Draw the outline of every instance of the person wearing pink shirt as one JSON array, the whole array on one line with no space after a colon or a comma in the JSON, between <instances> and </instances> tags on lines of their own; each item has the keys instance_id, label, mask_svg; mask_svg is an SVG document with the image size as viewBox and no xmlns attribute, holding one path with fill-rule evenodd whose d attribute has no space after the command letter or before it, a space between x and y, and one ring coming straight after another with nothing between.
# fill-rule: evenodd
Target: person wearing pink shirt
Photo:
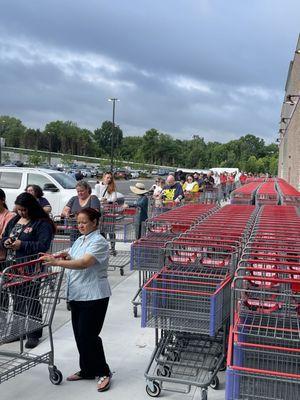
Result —
<instances>
[{"instance_id":1,"label":"person wearing pink shirt","mask_svg":"<svg viewBox=\"0 0 300 400\"><path fill-rule=\"evenodd\" d=\"M2 237L2 235L8 222L16 215L14 213L9 211L5 202L6 200L6 196L4 191L0 188L0 237Z\"/></svg>"}]
</instances>

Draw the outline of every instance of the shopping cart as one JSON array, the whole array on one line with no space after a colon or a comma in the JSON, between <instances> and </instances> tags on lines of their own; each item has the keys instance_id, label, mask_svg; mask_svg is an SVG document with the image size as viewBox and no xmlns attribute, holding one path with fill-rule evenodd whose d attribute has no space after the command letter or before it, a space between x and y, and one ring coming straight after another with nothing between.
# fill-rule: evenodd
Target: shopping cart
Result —
<instances>
[{"instance_id":1,"label":"shopping cart","mask_svg":"<svg viewBox=\"0 0 300 400\"><path fill-rule=\"evenodd\" d=\"M114 253L116 254L110 254L109 258L108 269L108 270L113 271L114 271L119 268L120 275L123 276L124 274L124 268L130 264L130 251L120 250L119 250Z\"/></svg>"},{"instance_id":2,"label":"shopping cart","mask_svg":"<svg viewBox=\"0 0 300 400\"><path fill-rule=\"evenodd\" d=\"M192 386L201 388L201 400L207 400L207 389L210 385L213 389L218 389L219 385L219 380L217 374L223 367L226 351L226 344L223 334L213 339L209 337L197 334L168 331L162 333L161 337L157 344L156 348L152 355L148 366L145 373L146 381L146 391L149 396L154 397L158 396L162 390L174 391L185 394L189 393Z\"/></svg>"},{"instance_id":3,"label":"shopping cart","mask_svg":"<svg viewBox=\"0 0 300 400\"><path fill-rule=\"evenodd\" d=\"M63 274L63 269L56 267L55 271L43 265L39 258L34 260L12 265L4 269L0 275L0 383L5 381L41 363L48 365L49 374L49 378L52 383L56 385L60 384L62 380L62 374L54 364L54 349L52 333L52 323ZM23 345L23 337L28 334L46 327L48 327L50 344L50 351L38 355L24 352ZM20 352L12 352L5 344L20 338Z\"/></svg>"},{"instance_id":4,"label":"shopping cart","mask_svg":"<svg viewBox=\"0 0 300 400\"><path fill-rule=\"evenodd\" d=\"M279 195L276 189L275 183L272 181L267 181L269 182L264 182L258 189L256 192L255 200L255 204L259 206L266 205L277 205L279 201Z\"/></svg>"},{"instance_id":5,"label":"shopping cart","mask_svg":"<svg viewBox=\"0 0 300 400\"><path fill-rule=\"evenodd\" d=\"M261 182L257 181L253 182L247 183L246 184L235 190L231 192L230 196L231 200L231 204L243 204L247 205L254 204L255 199L255 195L261 184Z\"/></svg>"},{"instance_id":6,"label":"shopping cart","mask_svg":"<svg viewBox=\"0 0 300 400\"><path fill-rule=\"evenodd\" d=\"M279 399L283 400L298 399L300 391L300 377L299 370L300 364L299 349L290 349L264 345L263 346L253 345L248 346L248 343L238 343L234 344L234 336L232 332L230 334L228 358L226 377L226 387L225 400L257 400L261 399L270 400Z\"/></svg>"},{"instance_id":7,"label":"shopping cart","mask_svg":"<svg viewBox=\"0 0 300 400\"><path fill-rule=\"evenodd\" d=\"M136 239L135 220L136 208L129 208L127 209L122 205L115 203L112 204L107 204L104 206L102 215L100 221L99 225L99 229L102 235L108 239L109 239L112 244L118 242L129 243Z\"/></svg>"},{"instance_id":8,"label":"shopping cart","mask_svg":"<svg viewBox=\"0 0 300 400\"><path fill-rule=\"evenodd\" d=\"M298 191L292 186L282 179L279 178L276 183L277 188L280 195L280 204L285 205L293 205L299 207L300 205L300 192Z\"/></svg>"},{"instance_id":9,"label":"shopping cart","mask_svg":"<svg viewBox=\"0 0 300 400\"><path fill-rule=\"evenodd\" d=\"M69 218L64 218L60 216L54 217L54 221L56 225L56 232L53 239L51 246L51 253L57 253L68 250L80 235L77 225L77 221L75 217Z\"/></svg>"},{"instance_id":10,"label":"shopping cart","mask_svg":"<svg viewBox=\"0 0 300 400\"><path fill-rule=\"evenodd\" d=\"M227 277L198 273L163 270L161 272L154 275L150 279L144 286L142 290L142 327L152 327L156 328L188 332L202 333L213 337L217 334L229 317L230 307L230 288L231 276Z\"/></svg>"},{"instance_id":11,"label":"shopping cart","mask_svg":"<svg viewBox=\"0 0 300 400\"><path fill-rule=\"evenodd\" d=\"M133 242L131 246L131 258L130 262L131 270L137 270L139 274L139 284L138 289L132 300L134 317L137 317L137 307L141 305L141 289L154 272L158 272L163 267L164 255L164 249L167 243L185 231L193 224L197 221L203 220L218 209L212 205L194 204L190 204L179 207L147 220L144 225L144 235L138 240Z\"/></svg>"}]
</instances>

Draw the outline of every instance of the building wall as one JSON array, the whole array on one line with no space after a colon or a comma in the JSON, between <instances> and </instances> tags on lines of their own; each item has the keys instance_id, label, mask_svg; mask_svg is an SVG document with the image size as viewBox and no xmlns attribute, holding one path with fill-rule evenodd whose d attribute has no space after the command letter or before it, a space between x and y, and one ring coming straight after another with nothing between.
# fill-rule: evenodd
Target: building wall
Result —
<instances>
[{"instance_id":1,"label":"building wall","mask_svg":"<svg viewBox=\"0 0 300 400\"><path fill-rule=\"evenodd\" d=\"M281 113L281 118L288 118L285 121L280 123L279 134L279 153L278 176L286 180L298 190L300 190L300 98L293 98L295 105L287 104L283 102ZM288 95L300 95L300 35L299 37L293 61L290 64L285 90L286 89L284 101Z\"/></svg>"}]
</instances>

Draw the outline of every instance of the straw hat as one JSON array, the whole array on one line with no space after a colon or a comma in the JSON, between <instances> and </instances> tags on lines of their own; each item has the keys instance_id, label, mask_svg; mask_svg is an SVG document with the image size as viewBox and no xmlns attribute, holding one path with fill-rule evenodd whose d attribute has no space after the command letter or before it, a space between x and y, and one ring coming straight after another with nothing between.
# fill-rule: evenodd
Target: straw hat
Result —
<instances>
[{"instance_id":1,"label":"straw hat","mask_svg":"<svg viewBox=\"0 0 300 400\"><path fill-rule=\"evenodd\" d=\"M139 182L138 182L134 185L136 186L130 186L130 189L133 193L138 194L144 194L148 192L149 190L146 189L144 184Z\"/></svg>"}]
</instances>

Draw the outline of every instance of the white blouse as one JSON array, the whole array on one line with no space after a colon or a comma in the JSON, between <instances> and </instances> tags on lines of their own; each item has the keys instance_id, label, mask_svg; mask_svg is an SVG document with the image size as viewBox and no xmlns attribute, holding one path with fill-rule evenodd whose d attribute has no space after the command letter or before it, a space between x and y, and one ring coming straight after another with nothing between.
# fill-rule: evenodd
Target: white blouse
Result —
<instances>
[{"instance_id":1,"label":"white blouse","mask_svg":"<svg viewBox=\"0 0 300 400\"><path fill-rule=\"evenodd\" d=\"M117 192L115 191L111 193L108 193L107 189L107 185L102 182L101 182L95 185L95 192L96 196L100 198L100 199L103 198L107 199L108 202L116 202L117 200Z\"/></svg>"}]
</instances>

